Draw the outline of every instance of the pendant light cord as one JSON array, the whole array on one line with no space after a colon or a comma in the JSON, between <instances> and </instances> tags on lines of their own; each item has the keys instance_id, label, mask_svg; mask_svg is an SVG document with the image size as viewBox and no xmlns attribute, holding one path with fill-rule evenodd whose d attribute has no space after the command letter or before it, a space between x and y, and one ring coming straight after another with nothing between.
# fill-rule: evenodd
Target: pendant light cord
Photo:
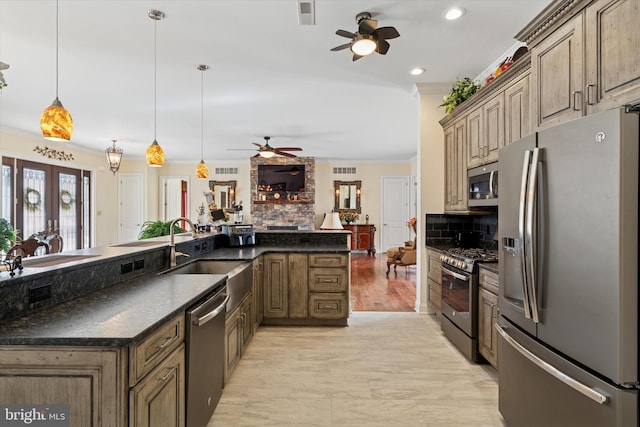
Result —
<instances>
[{"instance_id":1,"label":"pendant light cord","mask_svg":"<svg viewBox=\"0 0 640 427\"><path fill-rule=\"evenodd\" d=\"M203 85L203 81L204 73L205 69L202 69L201 72L201 161L203 161L203 136L204 138L203 130L203 126L204 116L203 112L204 108L204 98L203 91L204 93Z\"/></svg>"},{"instance_id":2,"label":"pendant light cord","mask_svg":"<svg viewBox=\"0 0 640 427\"><path fill-rule=\"evenodd\" d=\"M154 141L157 141L157 20L154 20Z\"/></svg>"},{"instance_id":3,"label":"pendant light cord","mask_svg":"<svg viewBox=\"0 0 640 427\"><path fill-rule=\"evenodd\" d=\"M59 42L59 0L56 0L56 99L58 99L58 83L59 79L58 75L59 71L59 46L58 48Z\"/></svg>"}]
</instances>

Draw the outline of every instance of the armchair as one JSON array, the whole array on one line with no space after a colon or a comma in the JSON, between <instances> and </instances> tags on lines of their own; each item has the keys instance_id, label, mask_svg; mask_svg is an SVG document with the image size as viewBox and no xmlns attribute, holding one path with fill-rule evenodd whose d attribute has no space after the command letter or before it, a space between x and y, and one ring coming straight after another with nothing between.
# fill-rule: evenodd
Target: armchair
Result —
<instances>
[{"instance_id":1,"label":"armchair","mask_svg":"<svg viewBox=\"0 0 640 427\"><path fill-rule=\"evenodd\" d=\"M407 274L408 272L408 266L412 265L416 265L416 238L411 242L405 242L405 247L398 247L387 250L387 269L386 274L388 277L392 264L394 268L394 272L397 273L397 266L404 266Z\"/></svg>"}]
</instances>

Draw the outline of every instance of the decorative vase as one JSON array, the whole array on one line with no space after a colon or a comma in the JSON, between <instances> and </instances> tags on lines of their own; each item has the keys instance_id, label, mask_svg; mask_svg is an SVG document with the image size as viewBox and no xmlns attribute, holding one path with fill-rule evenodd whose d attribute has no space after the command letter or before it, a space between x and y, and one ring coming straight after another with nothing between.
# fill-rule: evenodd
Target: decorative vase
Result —
<instances>
[{"instance_id":1,"label":"decorative vase","mask_svg":"<svg viewBox=\"0 0 640 427\"><path fill-rule=\"evenodd\" d=\"M206 225L208 222L208 216L205 214L199 214L197 220L199 225Z\"/></svg>"}]
</instances>

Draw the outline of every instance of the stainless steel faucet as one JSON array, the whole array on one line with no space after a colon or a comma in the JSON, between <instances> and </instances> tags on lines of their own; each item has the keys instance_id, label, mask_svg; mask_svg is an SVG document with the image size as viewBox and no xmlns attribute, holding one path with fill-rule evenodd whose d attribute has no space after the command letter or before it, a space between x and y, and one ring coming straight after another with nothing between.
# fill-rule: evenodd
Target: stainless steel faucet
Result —
<instances>
[{"instance_id":1,"label":"stainless steel faucet","mask_svg":"<svg viewBox=\"0 0 640 427\"><path fill-rule=\"evenodd\" d=\"M191 228L192 236L195 240L197 237L197 230L190 219L185 217L180 217L175 219L171 222L170 229L170 267L173 267L177 265L176 259L178 255L179 256L189 257L189 255L185 253L180 252L176 252L175 248L174 235L175 235L174 228L175 224L180 221L185 221L189 224Z\"/></svg>"}]
</instances>

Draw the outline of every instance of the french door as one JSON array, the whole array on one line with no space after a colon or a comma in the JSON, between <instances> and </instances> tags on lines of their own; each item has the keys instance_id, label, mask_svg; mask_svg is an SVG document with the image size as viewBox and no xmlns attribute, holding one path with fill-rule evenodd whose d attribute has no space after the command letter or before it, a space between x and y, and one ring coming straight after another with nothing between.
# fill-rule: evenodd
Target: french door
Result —
<instances>
[{"instance_id":1,"label":"french door","mask_svg":"<svg viewBox=\"0 0 640 427\"><path fill-rule=\"evenodd\" d=\"M16 227L21 237L25 238L33 234L49 230L57 230L59 235L63 238L64 250L71 250L90 246L83 232L83 225L88 228L88 220L89 216L84 214L88 207L89 174L85 171L57 166L21 160L16 161L16 184L15 188L17 203L15 212L16 216ZM82 203L87 198L87 204Z\"/></svg>"}]
</instances>

